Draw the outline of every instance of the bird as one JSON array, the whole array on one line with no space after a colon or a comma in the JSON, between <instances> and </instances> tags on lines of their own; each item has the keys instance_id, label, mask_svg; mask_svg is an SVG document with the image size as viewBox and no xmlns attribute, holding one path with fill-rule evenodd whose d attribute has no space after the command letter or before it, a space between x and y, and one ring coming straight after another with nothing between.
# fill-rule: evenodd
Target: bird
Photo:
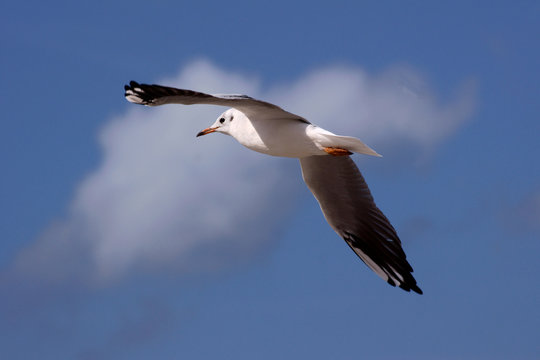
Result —
<instances>
[{"instance_id":1,"label":"bird","mask_svg":"<svg viewBox=\"0 0 540 360\"><path fill-rule=\"evenodd\" d=\"M366 265L391 286L397 286L404 290L424 294L412 274L413 269L409 263L396 231L387 218L377 206L365 180L350 155L356 153L380 157L381 155L357 138L337 135L311 123L307 119L287 111L276 105L244 95L232 94L209 94L201 92L153 84L140 84L131 80L129 84L124 86L126 100L132 103L148 106L159 106L167 104L181 104L185 105L202 104L224 106L228 107L211 126L199 132L197 137L216 132L231 136L241 144L251 150L264 154L281 157L299 158L303 180L318 202L326 221Z\"/></svg>"}]
</instances>

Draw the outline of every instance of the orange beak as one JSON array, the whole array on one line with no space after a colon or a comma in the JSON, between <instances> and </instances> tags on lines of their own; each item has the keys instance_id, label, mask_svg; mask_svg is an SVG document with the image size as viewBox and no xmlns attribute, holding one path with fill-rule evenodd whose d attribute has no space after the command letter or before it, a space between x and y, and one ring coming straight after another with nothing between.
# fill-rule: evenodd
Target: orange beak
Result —
<instances>
[{"instance_id":1,"label":"orange beak","mask_svg":"<svg viewBox=\"0 0 540 360\"><path fill-rule=\"evenodd\" d=\"M217 127L213 127L215 128L207 128L199 132L196 136L197 137L204 135L206 135L210 133L212 133L216 131Z\"/></svg>"}]
</instances>

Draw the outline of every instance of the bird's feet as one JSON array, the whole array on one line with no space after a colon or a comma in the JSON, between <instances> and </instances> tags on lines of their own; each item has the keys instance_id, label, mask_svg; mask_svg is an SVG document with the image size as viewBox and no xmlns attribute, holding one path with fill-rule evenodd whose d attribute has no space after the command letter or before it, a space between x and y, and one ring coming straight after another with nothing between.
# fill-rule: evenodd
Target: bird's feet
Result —
<instances>
[{"instance_id":1,"label":"bird's feet","mask_svg":"<svg viewBox=\"0 0 540 360\"><path fill-rule=\"evenodd\" d=\"M324 151L329 154L335 156L343 156L352 155L353 153L345 149L333 147L324 147Z\"/></svg>"}]
</instances>

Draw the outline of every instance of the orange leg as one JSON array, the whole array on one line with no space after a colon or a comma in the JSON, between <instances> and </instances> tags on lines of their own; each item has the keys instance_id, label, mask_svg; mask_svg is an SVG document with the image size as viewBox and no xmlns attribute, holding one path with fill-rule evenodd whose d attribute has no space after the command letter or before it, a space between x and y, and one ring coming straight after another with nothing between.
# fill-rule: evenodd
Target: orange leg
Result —
<instances>
[{"instance_id":1,"label":"orange leg","mask_svg":"<svg viewBox=\"0 0 540 360\"><path fill-rule=\"evenodd\" d=\"M332 147L325 147L324 150L327 153L334 156L341 156L352 155L353 153L345 149Z\"/></svg>"}]
</instances>

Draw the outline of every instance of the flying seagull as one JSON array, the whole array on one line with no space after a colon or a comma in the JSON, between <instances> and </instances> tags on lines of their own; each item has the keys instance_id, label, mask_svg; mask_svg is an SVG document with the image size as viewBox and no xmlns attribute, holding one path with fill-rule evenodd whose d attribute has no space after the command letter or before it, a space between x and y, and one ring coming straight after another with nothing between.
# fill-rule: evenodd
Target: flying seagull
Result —
<instances>
[{"instance_id":1,"label":"flying seagull","mask_svg":"<svg viewBox=\"0 0 540 360\"><path fill-rule=\"evenodd\" d=\"M328 223L345 241L364 263L389 284L410 291L423 294L412 274L413 270L407 260L397 233L386 217L376 205L365 181L357 167L350 157L354 153L381 156L357 138L337 135L312 124L304 118L284 110L276 105L244 95L215 95L158 85L140 84L132 80L125 88L125 96L128 101L137 104L152 106L171 104L208 104L231 107L218 117L214 124L198 133L196 137L216 132L232 136L242 145L252 150L274 156L298 158L301 166L303 179L317 200Z\"/></svg>"}]
</instances>

